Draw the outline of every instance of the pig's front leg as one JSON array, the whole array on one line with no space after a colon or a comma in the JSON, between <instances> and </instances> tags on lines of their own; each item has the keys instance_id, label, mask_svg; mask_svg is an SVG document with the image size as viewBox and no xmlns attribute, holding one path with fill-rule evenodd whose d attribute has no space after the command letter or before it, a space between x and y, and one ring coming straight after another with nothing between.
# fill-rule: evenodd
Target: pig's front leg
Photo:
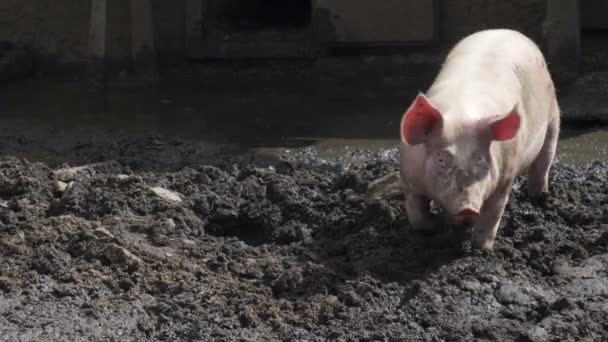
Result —
<instances>
[{"instance_id":1,"label":"pig's front leg","mask_svg":"<svg viewBox=\"0 0 608 342\"><path fill-rule=\"evenodd\" d=\"M433 219L430 213L430 199L424 196L416 194L408 194L406 198L406 210L408 219L414 230L425 231L432 231L434 228Z\"/></svg>"},{"instance_id":2,"label":"pig's front leg","mask_svg":"<svg viewBox=\"0 0 608 342\"><path fill-rule=\"evenodd\" d=\"M483 250L491 251L493 248L499 225L507 203L508 203L511 186L509 185L506 189L495 192L491 197L487 199L482 208L478 219L473 228L472 237L473 247Z\"/></svg>"}]
</instances>

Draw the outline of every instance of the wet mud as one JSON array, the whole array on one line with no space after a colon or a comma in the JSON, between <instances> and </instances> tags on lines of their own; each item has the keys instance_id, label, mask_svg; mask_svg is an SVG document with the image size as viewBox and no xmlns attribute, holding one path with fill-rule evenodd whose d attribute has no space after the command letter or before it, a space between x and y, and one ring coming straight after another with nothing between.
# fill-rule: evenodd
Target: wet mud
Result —
<instances>
[{"instance_id":1,"label":"wet mud","mask_svg":"<svg viewBox=\"0 0 608 342\"><path fill-rule=\"evenodd\" d=\"M429 236L410 231L401 196L368 200L365 195L370 182L397 170L397 149L353 150L338 156L322 156L313 148L295 149L272 155L251 153L198 159L195 147L160 139L146 139L96 147L84 147L74 150L69 164L47 164L5 155L0 157L0 340L13 341L425 341L602 341L608 336L608 163L597 162L577 167L558 162L551 175L551 194L545 201L530 201L525 193L525 176L518 179L504 216L493 254L483 254L471 249L467 231L453 226Z\"/></svg>"}]
</instances>

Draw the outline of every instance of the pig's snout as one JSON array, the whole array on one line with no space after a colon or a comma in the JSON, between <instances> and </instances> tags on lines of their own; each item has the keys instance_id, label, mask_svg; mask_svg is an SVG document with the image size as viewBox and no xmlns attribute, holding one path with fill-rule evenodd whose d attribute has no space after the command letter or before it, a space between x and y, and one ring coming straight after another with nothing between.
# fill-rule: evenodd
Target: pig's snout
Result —
<instances>
[{"instance_id":1,"label":"pig's snout","mask_svg":"<svg viewBox=\"0 0 608 342\"><path fill-rule=\"evenodd\" d=\"M457 220L460 224L468 225L472 225L475 223L479 216L479 211L475 209L470 208L466 208L459 211L456 216Z\"/></svg>"}]
</instances>

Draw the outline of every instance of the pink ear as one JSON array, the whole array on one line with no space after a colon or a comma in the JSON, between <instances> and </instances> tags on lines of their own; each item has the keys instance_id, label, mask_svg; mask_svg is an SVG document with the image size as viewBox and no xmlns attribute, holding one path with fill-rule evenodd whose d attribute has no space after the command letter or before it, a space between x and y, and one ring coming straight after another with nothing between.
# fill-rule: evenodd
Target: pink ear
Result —
<instances>
[{"instance_id":1,"label":"pink ear","mask_svg":"<svg viewBox=\"0 0 608 342\"><path fill-rule=\"evenodd\" d=\"M490 127L492 134L492 139L498 141L504 141L512 139L517 133L519 129L520 125L520 117L517 111L514 109L510 114L503 118L493 122Z\"/></svg>"},{"instance_id":2,"label":"pink ear","mask_svg":"<svg viewBox=\"0 0 608 342\"><path fill-rule=\"evenodd\" d=\"M401 124L401 139L411 145L416 145L425 142L431 130L442 123L442 117L439 111L431 105L423 94L419 94L414 102L403 116Z\"/></svg>"}]
</instances>

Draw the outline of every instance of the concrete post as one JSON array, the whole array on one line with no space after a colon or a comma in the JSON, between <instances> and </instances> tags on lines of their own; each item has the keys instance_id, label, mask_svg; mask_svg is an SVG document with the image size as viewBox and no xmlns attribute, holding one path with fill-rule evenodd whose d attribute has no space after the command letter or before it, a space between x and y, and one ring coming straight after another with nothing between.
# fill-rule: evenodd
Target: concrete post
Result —
<instances>
[{"instance_id":1,"label":"concrete post","mask_svg":"<svg viewBox=\"0 0 608 342\"><path fill-rule=\"evenodd\" d=\"M186 37L185 46L188 56L191 57L195 54L195 50L199 49L203 41L202 32L203 0L186 0L185 7L185 31Z\"/></svg>"},{"instance_id":2,"label":"concrete post","mask_svg":"<svg viewBox=\"0 0 608 342\"><path fill-rule=\"evenodd\" d=\"M91 8L88 47L88 55L87 78L95 88L105 88L106 74L105 66L106 58L106 31L107 9L107 4L106 0L91 0Z\"/></svg>"},{"instance_id":3,"label":"concrete post","mask_svg":"<svg viewBox=\"0 0 608 342\"><path fill-rule=\"evenodd\" d=\"M569 83L574 81L578 77L580 68L581 56L579 6L578 0L547 0L546 5L546 16L543 29L545 47L550 69L552 70L557 83Z\"/></svg>"},{"instance_id":4,"label":"concrete post","mask_svg":"<svg viewBox=\"0 0 608 342\"><path fill-rule=\"evenodd\" d=\"M139 76L151 81L158 80L157 58L156 54L154 22L150 0L130 0L131 9L132 57L135 71Z\"/></svg>"}]
</instances>

